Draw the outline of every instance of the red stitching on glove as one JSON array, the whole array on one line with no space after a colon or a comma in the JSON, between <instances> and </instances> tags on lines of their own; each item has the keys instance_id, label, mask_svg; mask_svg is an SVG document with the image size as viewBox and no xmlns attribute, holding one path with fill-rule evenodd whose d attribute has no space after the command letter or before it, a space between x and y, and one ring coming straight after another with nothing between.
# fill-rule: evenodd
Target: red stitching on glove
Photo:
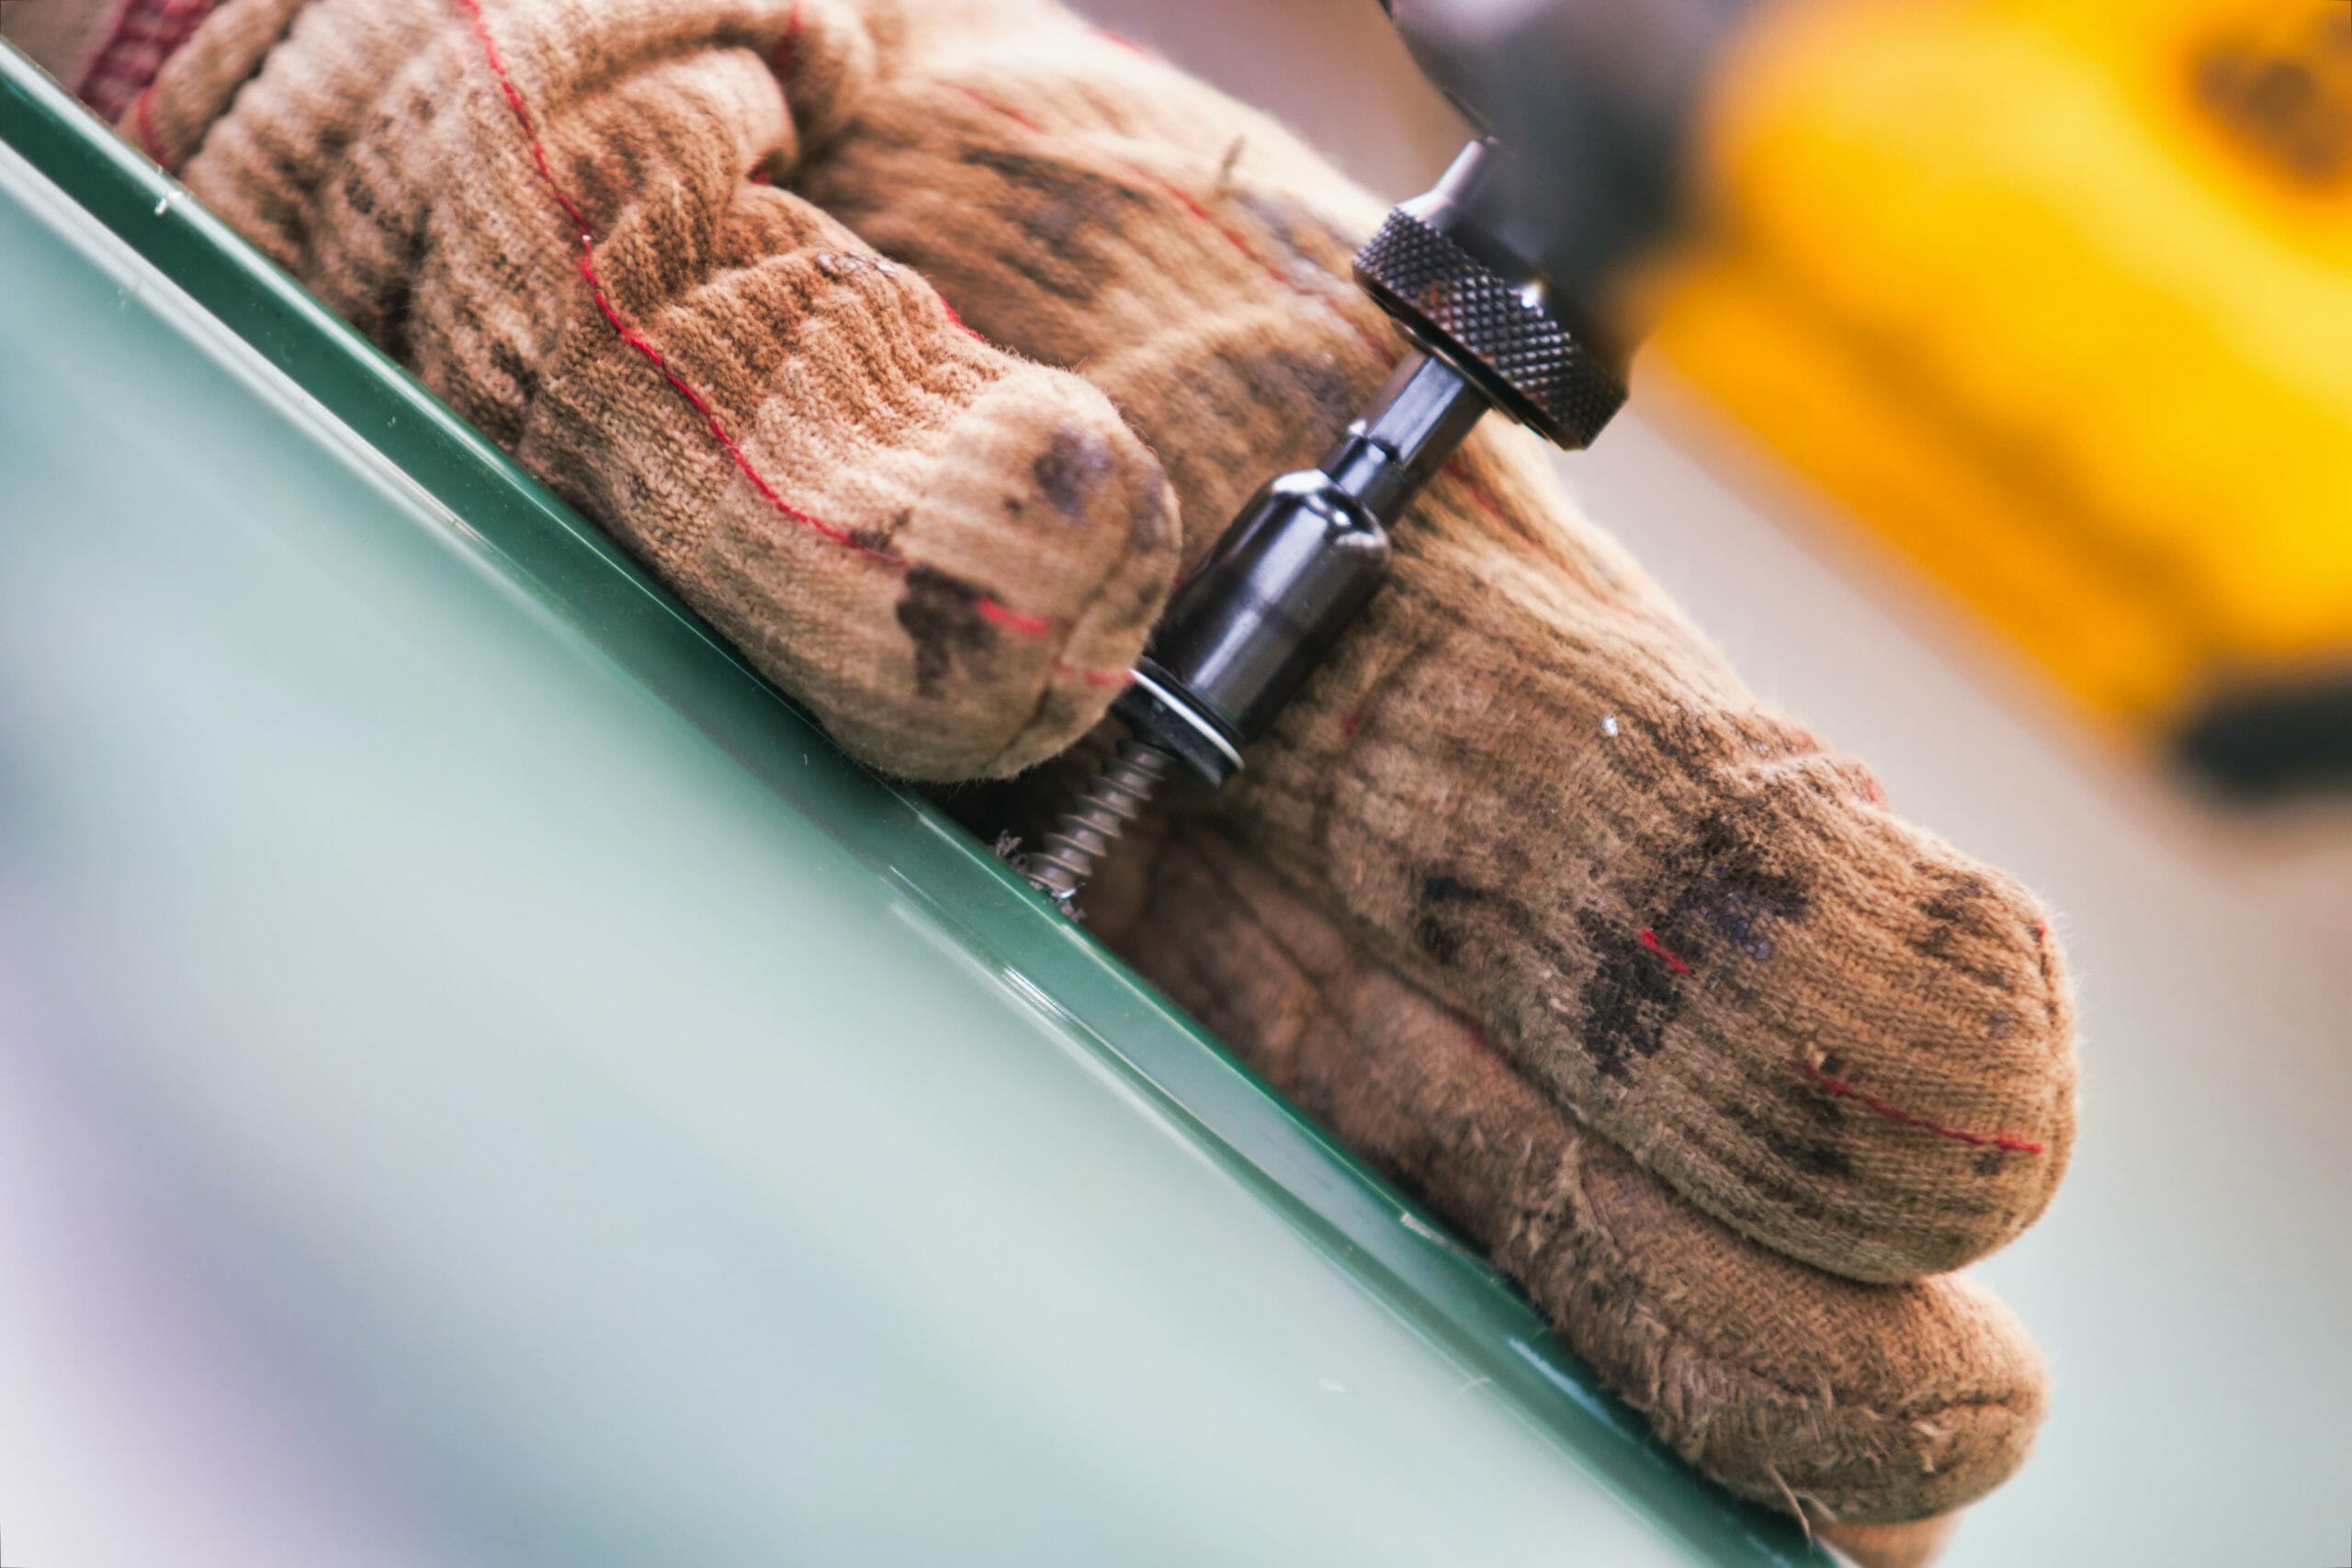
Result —
<instances>
[{"instance_id":1,"label":"red stitching on glove","mask_svg":"<svg viewBox=\"0 0 2352 1568\"><path fill-rule=\"evenodd\" d=\"M1878 1099L1799 1058L1791 1058L1791 1066L1834 1096L1854 1100L1886 1120L1971 1145L2036 1155L2044 1153L2044 1145L2008 1133L1987 1134L1945 1126Z\"/></svg>"},{"instance_id":2,"label":"red stitching on glove","mask_svg":"<svg viewBox=\"0 0 2352 1568\"><path fill-rule=\"evenodd\" d=\"M557 178L528 107L500 54L480 0L456 0L467 14L486 62L513 116L524 134L540 180L572 226L580 243L578 269L601 316L623 342L645 359L699 416L739 470L773 509L837 544L904 574L914 563L893 552L866 544L846 530L811 513L785 499L752 464L704 395L671 368L662 353L623 317L605 290L594 265L594 234L583 212ZM978 600L978 611L989 623L1025 636L1043 636L1052 628L1046 619L1012 609L990 595ZM1053 671L1091 684L1126 684L1130 671L1089 669L1057 660Z\"/></svg>"},{"instance_id":3,"label":"red stitching on glove","mask_svg":"<svg viewBox=\"0 0 2352 1568\"><path fill-rule=\"evenodd\" d=\"M943 310L952 325L974 341L985 344L987 341L983 335L965 322L951 302L942 294L938 298Z\"/></svg>"},{"instance_id":4,"label":"red stitching on glove","mask_svg":"<svg viewBox=\"0 0 2352 1568\"><path fill-rule=\"evenodd\" d=\"M1854 1100L1884 1119L1970 1145L2037 1155L2044 1153L2044 1145L2007 1132L1984 1133L1946 1126L1881 1100L1798 1057L1791 1057L1790 1066L1834 1096ZM1692 967L1667 947L1653 930L1644 929L1637 935L1642 947L1659 957L1674 973L1686 976L1693 973Z\"/></svg>"},{"instance_id":5,"label":"red stitching on glove","mask_svg":"<svg viewBox=\"0 0 2352 1568\"><path fill-rule=\"evenodd\" d=\"M1180 186L1138 163L1127 159L1122 164L1131 177L1159 191L1194 219L1210 226L1243 258L1261 269L1279 287L1329 308L1375 353L1385 354L1392 350L1377 335L1347 314L1328 294L1306 284L1257 252L1238 231L1217 219L1198 197ZM954 83L947 85L987 109L1034 134L1046 135L1046 127L1034 118L994 98L968 84Z\"/></svg>"},{"instance_id":6,"label":"red stitching on glove","mask_svg":"<svg viewBox=\"0 0 2352 1568\"><path fill-rule=\"evenodd\" d=\"M771 69L780 84L787 84L797 62L797 51L803 22L802 0L794 0L785 28L770 57Z\"/></svg>"},{"instance_id":7,"label":"red stitching on glove","mask_svg":"<svg viewBox=\"0 0 2352 1568\"><path fill-rule=\"evenodd\" d=\"M131 118L136 136L143 151L161 166L173 173L166 162L153 119L154 89L152 85L140 92L131 106Z\"/></svg>"},{"instance_id":8,"label":"red stitching on glove","mask_svg":"<svg viewBox=\"0 0 2352 1568\"><path fill-rule=\"evenodd\" d=\"M989 111L1014 123L1033 134L1045 134L1046 126L1026 114L990 97L977 88L966 84L955 83L948 85Z\"/></svg>"},{"instance_id":9,"label":"red stitching on glove","mask_svg":"<svg viewBox=\"0 0 2352 1568\"><path fill-rule=\"evenodd\" d=\"M1049 623L1041 617L1015 611L990 598L984 598L978 602L978 610L983 618L990 624L1026 636L1043 636L1050 629Z\"/></svg>"},{"instance_id":10,"label":"red stitching on glove","mask_svg":"<svg viewBox=\"0 0 2352 1568\"><path fill-rule=\"evenodd\" d=\"M1675 973L1687 976L1694 973L1690 965L1667 947L1653 930L1644 929L1637 934L1640 944L1646 950L1659 957Z\"/></svg>"},{"instance_id":11,"label":"red stitching on glove","mask_svg":"<svg viewBox=\"0 0 2352 1568\"><path fill-rule=\"evenodd\" d=\"M1497 523L1508 528L1513 528L1513 521L1497 495L1475 472L1464 454L1457 453L1444 464L1442 471L1457 481L1473 502Z\"/></svg>"},{"instance_id":12,"label":"red stitching on glove","mask_svg":"<svg viewBox=\"0 0 2352 1568\"><path fill-rule=\"evenodd\" d=\"M1090 29L1097 38L1121 49L1147 59L1157 60L1160 58L1156 51L1135 40L1104 28L1097 27Z\"/></svg>"}]
</instances>

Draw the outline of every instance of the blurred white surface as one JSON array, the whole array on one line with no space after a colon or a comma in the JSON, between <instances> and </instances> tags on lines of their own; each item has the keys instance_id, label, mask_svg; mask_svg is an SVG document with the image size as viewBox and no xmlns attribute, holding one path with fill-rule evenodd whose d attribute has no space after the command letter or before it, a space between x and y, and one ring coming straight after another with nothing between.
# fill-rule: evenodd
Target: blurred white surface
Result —
<instances>
[{"instance_id":1,"label":"blurred white surface","mask_svg":"<svg viewBox=\"0 0 2352 1568\"><path fill-rule=\"evenodd\" d=\"M2080 990L2085 1080L2082 1133L2067 1184L2044 1222L1982 1269L2035 1329L2053 1366L2054 1410L2022 1475L1978 1508L1945 1561L1953 1568L2051 1563L2321 1566L2343 1561L2352 1519L2352 807L2253 825L2216 818L2074 726L2027 672L1924 583L1731 433L1673 400L1654 366L1640 367L1632 412L1563 470L1590 510L1632 547L1763 694L1872 763L1898 807L1969 850L2019 874L2057 912ZM1085 0L1085 9L1278 113L1387 197L1410 195L1442 169L1452 134L1367 0L1202 1L1178 8L1140 0Z\"/></svg>"}]
</instances>

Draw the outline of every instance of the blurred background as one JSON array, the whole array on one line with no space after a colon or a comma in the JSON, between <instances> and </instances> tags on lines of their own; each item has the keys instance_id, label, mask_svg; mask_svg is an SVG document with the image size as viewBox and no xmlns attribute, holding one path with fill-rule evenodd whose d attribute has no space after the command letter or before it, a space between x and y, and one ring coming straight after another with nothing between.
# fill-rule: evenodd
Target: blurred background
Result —
<instances>
[{"instance_id":1,"label":"blurred background","mask_svg":"<svg viewBox=\"0 0 2352 1568\"><path fill-rule=\"evenodd\" d=\"M951 1056L883 1043L944 1038L959 1003L914 992L898 1036L859 1020L876 986L937 960L896 906L857 909L848 873L782 909L761 903L820 856L676 716L616 671L492 625L496 586L356 520L348 473L259 461L220 485L232 407L151 409L136 466L103 433L149 389L220 373L62 321L164 306L127 273L97 305L22 273L0 300L12 355L56 373L0 382L0 437L27 431L0 519L69 514L103 470L119 536L0 529L0 1274L40 1288L0 1290L0 1562L57 1568L63 1541L132 1543L117 1561L630 1560L740 1547L775 1521L728 1514L787 1457L789 1502L838 1561L885 1515L907 1562L949 1549L960 1509L996 1506L997 1540L1051 1548L1077 1526L1038 1476L1076 1476L1106 1533L1147 1517L1180 1562L1259 1521L1269 1560L1306 1561L1343 1539L1413 1560L1636 1562L1574 1476L1512 1446L1509 1414L1437 1381L1264 1214L1131 1129L1070 1052L1008 1022ZM1951 1563L2338 1564L2352 1533L2352 5L2305 0L1789 0L1735 57L1696 138L1700 226L1641 290L1656 323L1625 417L1562 472L1766 695L1871 762L1904 811L2024 878L2058 914L2081 988L2086 1089L2075 1168L2047 1219L1983 1269L2044 1343L2057 1386L2037 1457L1962 1530ZM1465 135L1365 0L1077 0L1082 9L1283 117L1385 197L1426 188ZM724 990L803 933L850 930L876 962L820 994ZM734 1361L763 1302L798 1303L837 1362ZM1236 1485L1235 1409L1319 1491ZM558 1016L597 1065L475 1052L511 1016L516 1041ZM865 1496L876 1451L966 1493ZM937 1258L933 1296L909 1307L890 1228ZM779 1053L778 1038L871 1040L854 1085L825 1049ZM269 534L261 521L334 513L358 543ZM1069 1432L1133 1433L1148 1410L1158 1447L1100 1455ZM1116 1166L1125 1209L1057 1209ZM390 749L360 716L392 711L431 743ZM344 904L315 908L305 865L343 870ZM614 796L694 803L654 830ZM1436 1463L1436 1490L1405 1495L1376 1478ZM967 1426L926 1425L943 1384L967 1399ZM421 800L449 816L432 834L388 830ZM984 1349L1045 1381L993 1387ZM123 548L158 565L123 599ZM580 789L577 756L594 755L612 794ZM1029 1137L980 1136L1019 1102ZM740 1472L698 1463L717 1430ZM808 1445L797 1408L848 1446Z\"/></svg>"}]
</instances>

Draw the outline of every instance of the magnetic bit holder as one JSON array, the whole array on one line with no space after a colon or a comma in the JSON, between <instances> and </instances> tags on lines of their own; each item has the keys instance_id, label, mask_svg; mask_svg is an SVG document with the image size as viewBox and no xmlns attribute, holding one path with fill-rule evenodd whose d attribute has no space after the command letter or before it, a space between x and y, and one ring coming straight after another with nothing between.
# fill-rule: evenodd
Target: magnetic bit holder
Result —
<instances>
[{"instance_id":1,"label":"magnetic bit holder","mask_svg":"<svg viewBox=\"0 0 2352 1568\"><path fill-rule=\"evenodd\" d=\"M1112 708L1133 736L1032 852L1013 857L1032 884L1066 908L1176 761L1215 787L1243 768L1243 746L1259 736L1378 590L1392 558L1388 531L1492 406L1569 449L1589 445L1625 400L1623 372L1555 310L1539 279L1479 234L1469 198L1488 184L1493 147L1481 141L1466 151L1432 192L1396 209L1354 261L1357 282L1398 321L1413 344L1366 414L1353 423L1316 468L1274 478L1245 507L1204 563L1180 586L1129 687Z\"/></svg>"}]
</instances>

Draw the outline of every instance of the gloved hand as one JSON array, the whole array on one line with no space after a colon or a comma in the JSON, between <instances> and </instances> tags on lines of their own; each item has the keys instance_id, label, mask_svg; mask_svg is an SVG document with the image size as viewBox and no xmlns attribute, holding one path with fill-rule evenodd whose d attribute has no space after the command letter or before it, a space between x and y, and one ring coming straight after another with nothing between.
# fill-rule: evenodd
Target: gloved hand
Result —
<instances>
[{"instance_id":1,"label":"gloved hand","mask_svg":"<svg viewBox=\"0 0 2352 1568\"><path fill-rule=\"evenodd\" d=\"M1380 210L1279 128L1040 0L226 0L124 114L124 125L206 200L634 551L865 761L922 780L1011 774L1069 745L1101 719L1180 565L1199 557L1262 477L1310 463L1402 351L1346 267ZM1892 816L1866 772L1757 704L1631 562L1559 496L1541 444L1491 418L1397 534L1393 581L1222 795L1182 798L1091 897L1099 930L1266 1074L1507 1267L1571 1345L1678 1450L1734 1492L1807 1517L1883 1563L1919 1560L1940 1526L2022 1461L2044 1404L2041 1364L2016 1320L1953 1269L2014 1237L2048 1203L2072 1145L2074 1074L2068 992L2043 916L2022 888Z\"/></svg>"}]
</instances>

